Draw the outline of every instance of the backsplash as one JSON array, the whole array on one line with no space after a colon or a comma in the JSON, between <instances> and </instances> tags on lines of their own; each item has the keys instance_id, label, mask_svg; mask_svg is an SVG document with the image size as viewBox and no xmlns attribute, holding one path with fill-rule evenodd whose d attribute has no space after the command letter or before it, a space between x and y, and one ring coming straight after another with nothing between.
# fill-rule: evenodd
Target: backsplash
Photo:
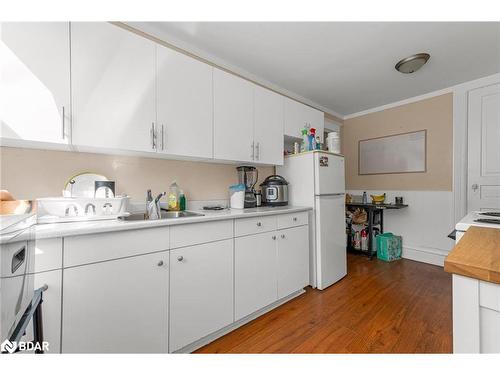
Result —
<instances>
[{"instance_id":1,"label":"backsplash","mask_svg":"<svg viewBox=\"0 0 500 375\"><path fill-rule=\"evenodd\" d=\"M142 157L119 156L89 153L27 149L7 147L0 147L0 161L1 165L0 188L8 190L18 199L29 199L53 196L61 196L61 192L68 178L80 172L89 171L101 174L116 182L116 194L127 193L133 202L141 202L146 196L146 191L149 187L155 193L168 190L169 186L173 181L177 182L189 201L228 200L228 186L237 183L236 165L231 165L203 162L167 160ZM274 171L274 167L259 167L259 183Z\"/></svg>"}]
</instances>

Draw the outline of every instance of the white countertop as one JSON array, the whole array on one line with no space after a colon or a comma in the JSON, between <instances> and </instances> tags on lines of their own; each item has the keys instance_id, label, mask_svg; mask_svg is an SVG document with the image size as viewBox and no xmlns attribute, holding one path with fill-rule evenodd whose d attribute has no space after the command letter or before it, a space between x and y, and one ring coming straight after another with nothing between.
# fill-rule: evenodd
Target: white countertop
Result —
<instances>
[{"instance_id":1,"label":"white countertop","mask_svg":"<svg viewBox=\"0 0 500 375\"><path fill-rule=\"evenodd\" d=\"M498 219L500 220L500 217L489 216L485 215L480 215L478 211L473 211L468 214L457 223L455 227L456 231L467 231L470 226L476 226L493 228L500 229L500 225L496 224L475 222L474 220L481 218Z\"/></svg>"},{"instance_id":2,"label":"white countertop","mask_svg":"<svg viewBox=\"0 0 500 375\"><path fill-rule=\"evenodd\" d=\"M190 211L203 214L205 216L198 216L181 218L137 221L107 220L87 222L60 223L52 224L42 224L36 225L36 238L38 239L80 235L146 228L204 222L218 220L227 220L260 216L265 216L305 211L310 210L310 207L287 206L281 207L263 207L244 209L227 209L219 211L208 211L190 210Z\"/></svg>"}]
</instances>

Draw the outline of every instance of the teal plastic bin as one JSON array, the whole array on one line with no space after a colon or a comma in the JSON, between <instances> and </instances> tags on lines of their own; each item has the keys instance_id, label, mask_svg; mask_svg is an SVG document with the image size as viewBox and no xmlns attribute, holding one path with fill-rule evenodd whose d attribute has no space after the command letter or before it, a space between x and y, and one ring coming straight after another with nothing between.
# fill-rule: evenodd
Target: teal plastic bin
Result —
<instances>
[{"instance_id":1,"label":"teal plastic bin","mask_svg":"<svg viewBox=\"0 0 500 375\"><path fill-rule=\"evenodd\" d=\"M394 233L387 232L376 236L377 254L377 258L388 262L400 259L402 252L402 237L392 234Z\"/></svg>"}]
</instances>

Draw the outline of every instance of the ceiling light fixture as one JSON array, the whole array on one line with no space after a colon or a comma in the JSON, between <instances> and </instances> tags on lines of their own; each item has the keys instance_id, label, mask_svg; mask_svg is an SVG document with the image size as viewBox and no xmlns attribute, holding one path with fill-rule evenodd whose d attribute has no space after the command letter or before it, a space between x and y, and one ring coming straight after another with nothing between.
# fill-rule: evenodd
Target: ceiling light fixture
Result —
<instances>
[{"instance_id":1,"label":"ceiling light fixture","mask_svg":"<svg viewBox=\"0 0 500 375\"><path fill-rule=\"evenodd\" d=\"M395 65L395 69L402 73L407 74L413 73L422 67L429 59L430 55L426 53L418 53L405 58L401 60Z\"/></svg>"}]
</instances>

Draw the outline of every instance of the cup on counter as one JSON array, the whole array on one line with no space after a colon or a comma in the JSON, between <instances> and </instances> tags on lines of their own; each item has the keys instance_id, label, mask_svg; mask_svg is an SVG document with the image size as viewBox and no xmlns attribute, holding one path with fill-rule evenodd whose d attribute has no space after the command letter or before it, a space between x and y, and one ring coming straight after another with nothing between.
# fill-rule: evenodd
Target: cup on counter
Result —
<instances>
[{"instance_id":1,"label":"cup on counter","mask_svg":"<svg viewBox=\"0 0 500 375\"><path fill-rule=\"evenodd\" d=\"M404 204L403 197L401 196L399 197L395 197L395 204L398 205L402 205Z\"/></svg>"}]
</instances>

